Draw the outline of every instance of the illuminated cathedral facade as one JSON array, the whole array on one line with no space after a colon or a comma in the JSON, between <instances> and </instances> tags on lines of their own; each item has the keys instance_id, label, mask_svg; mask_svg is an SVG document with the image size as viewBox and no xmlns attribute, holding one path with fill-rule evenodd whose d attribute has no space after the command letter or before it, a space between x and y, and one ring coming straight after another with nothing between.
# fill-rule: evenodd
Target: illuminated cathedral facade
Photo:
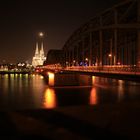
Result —
<instances>
[{"instance_id":1,"label":"illuminated cathedral facade","mask_svg":"<svg viewBox=\"0 0 140 140\"><path fill-rule=\"evenodd\" d=\"M36 45L36 47L35 54L32 60L32 65L35 67L40 65L44 65L43 64L46 59L45 55L44 54L43 41L41 44L41 48L39 51L39 47L37 42Z\"/></svg>"}]
</instances>

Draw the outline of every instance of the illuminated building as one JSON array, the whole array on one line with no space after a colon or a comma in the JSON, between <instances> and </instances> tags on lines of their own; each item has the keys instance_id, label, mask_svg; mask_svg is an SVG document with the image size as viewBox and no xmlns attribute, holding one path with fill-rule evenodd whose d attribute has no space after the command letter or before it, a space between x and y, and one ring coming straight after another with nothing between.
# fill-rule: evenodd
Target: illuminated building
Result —
<instances>
[{"instance_id":1,"label":"illuminated building","mask_svg":"<svg viewBox=\"0 0 140 140\"><path fill-rule=\"evenodd\" d=\"M44 55L43 42L41 44L41 48L39 52L38 43L36 43L36 47L35 54L32 60L32 65L35 67L40 65L44 65L43 64L46 59L46 57Z\"/></svg>"}]
</instances>

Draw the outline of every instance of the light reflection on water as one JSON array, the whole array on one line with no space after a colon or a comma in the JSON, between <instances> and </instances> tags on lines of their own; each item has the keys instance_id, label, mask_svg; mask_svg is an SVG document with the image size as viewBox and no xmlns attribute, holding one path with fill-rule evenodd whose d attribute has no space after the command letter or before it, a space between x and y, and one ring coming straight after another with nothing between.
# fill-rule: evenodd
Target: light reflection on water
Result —
<instances>
[{"instance_id":1,"label":"light reflection on water","mask_svg":"<svg viewBox=\"0 0 140 140\"><path fill-rule=\"evenodd\" d=\"M98 104L98 96L96 90L96 88L94 86L91 90L90 95L90 105L94 105Z\"/></svg>"},{"instance_id":2,"label":"light reflection on water","mask_svg":"<svg viewBox=\"0 0 140 140\"><path fill-rule=\"evenodd\" d=\"M46 85L41 77L42 76L36 75L36 76L25 74L6 74L4 75L0 75L0 110L15 109L21 109L36 108L40 108L42 104L42 95L45 90L46 86Z\"/></svg>"},{"instance_id":3,"label":"light reflection on water","mask_svg":"<svg viewBox=\"0 0 140 140\"><path fill-rule=\"evenodd\" d=\"M98 103L101 102L105 102L106 97L108 101L109 102L116 103L116 102L133 101L139 101L140 99L140 92L139 94L140 87L140 83L136 82L120 80L108 78L104 78L92 76L92 85L97 89L97 94L99 98L98 99ZM103 95L103 101L100 100L102 99L100 99Z\"/></svg>"},{"instance_id":4,"label":"light reflection on water","mask_svg":"<svg viewBox=\"0 0 140 140\"><path fill-rule=\"evenodd\" d=\"M131 82L120 80L111 79L92 76L92 87L91 85L87 86L79 86L71 87L67 86L57 87L52 87L50 88L43 77L39 75L37 75L11 74L11 75L6 74L4 75L0 75L0 110L15 109L29 109L46 108L51 109L57 107L65 106L84 105L97 105L109 103L116 103L128 101L140 101L140 93L139 95L140 87L140 83Z\"/></svg>"},{"instance_id":5,"label":"light reflection on water","mask_svg":"<svg viewBox=\"0 0 140 140\"><path fill-rule=\"evenodd\" d=\"M124 81L122 80L118 80L118 85L119 83L118 88L118 101L124 100L123 99L125 93L124 92L124 86L123 88Z\"/></svg>"},{"instance_id":6,"label":"light reflection on water","mask_svg":"<svg viewBox=\"0 0 140 140\"><path fill-rule=\"evenodd\" d=\"M55 76L54 73L50 72L48 72L48 85L50 86L54 86L54 80Z\"/></svg>"},{"instance_id":7,"label":"light reflection on water","mask_svg":"<svg viewBox=\"0 0 140 140\"><path fill-rule=\"evenodd\" d=\"M44 99L45 97L44 102L44 106L49 109L57 107L56 106L56 101L57 103L56 99L56 95L54 89L48 88L47 88L45 92Z\"/></svg>"}]
</instances>

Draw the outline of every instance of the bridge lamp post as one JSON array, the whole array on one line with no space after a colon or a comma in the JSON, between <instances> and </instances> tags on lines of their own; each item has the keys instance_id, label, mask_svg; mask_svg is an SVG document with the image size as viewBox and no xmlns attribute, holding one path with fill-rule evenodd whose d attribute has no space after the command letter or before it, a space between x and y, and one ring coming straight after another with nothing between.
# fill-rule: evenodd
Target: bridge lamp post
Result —
<instances>
[{"instance_id":1,"label":"bridge lamp post","mask_svg":"<svg viewBox=\"0 0 140 140\"><path fill-rule=\"evenodd\" d=\"M76 61L74 59L73 62L73 66L75 66Z\"/></svg>"},{"instance_id":2,"label":"bridge lamp post","mask_svg":"<svg viewBox=\"0 0 140 140\"><path fill-rule=\"evenodd\" d=\"M88 67L88 63L89 59L87 58L85 58L85 61Z\"/></svg>"},{"instance_id":3,"label":"bridge lamp post","mask_svg":"<svg viewBox=\"0 0 140 140\"><path fill-rule=\"evenodd\" d=\"M108 54L109 60L110 65L112 65L112 54L110 54L112 53Z\"/></svg>"},{"instance_id":4,"label":"bridge lamp post","mask_svg":"<svg viewBox=\"0 0 140 140\"><path fill-rule=\"evenodd\" d=\"M68 67L68 63L69 64L67 60L66 62L66 67Z\"/></svg>"},{"instance_id":5,"label":"bridge lamp post","mask_svg":"<svg viewBox=\"0 0 140 140\"><path fill-rule=\"evenodd\" d=\"M118 62L117 65L120 65L122 63Z\"/></svg>"}]
</instances>

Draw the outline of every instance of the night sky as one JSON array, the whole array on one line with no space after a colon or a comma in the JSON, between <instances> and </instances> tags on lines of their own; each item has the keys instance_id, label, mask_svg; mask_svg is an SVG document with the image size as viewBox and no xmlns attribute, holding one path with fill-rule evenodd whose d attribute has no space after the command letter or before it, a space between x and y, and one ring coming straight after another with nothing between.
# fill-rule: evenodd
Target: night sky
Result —
<instances>
[{"instance_id":1,"label":"night sky","mask_svg":"<svg viewBox=\"0 0 140 140\"><path fill-rule=\"evenodd\" d=\"M107 8L109 8L114 4L119 2L122 0L43 0L6 0L1 0L0 5L0 63L7 62L14 63L22 61L27 61L31 62L35 49L35 44L38 37L38 32L42 31L45 32L44 43L45 55L49 49L61 49L66 41L73 32L83 24L88 21L98 13Z\"/></svg>"}]
</instances>

